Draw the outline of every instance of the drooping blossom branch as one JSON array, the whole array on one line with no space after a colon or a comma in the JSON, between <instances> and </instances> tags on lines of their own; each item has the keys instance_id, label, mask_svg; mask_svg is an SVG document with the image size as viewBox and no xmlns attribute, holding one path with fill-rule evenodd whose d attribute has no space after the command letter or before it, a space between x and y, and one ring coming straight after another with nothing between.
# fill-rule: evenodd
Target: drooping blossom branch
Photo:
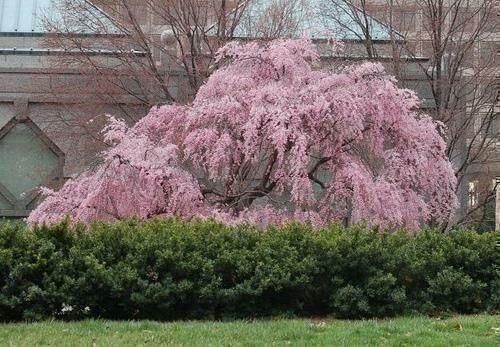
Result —
<instances>
[{"instance_id":1,"label":"drooping blossom branch","mask_svg":"<svg viewBox=\"0 0 500 347\"><path fill-rule=\"evenodd\" d=\"M428 221L447 221L456 205L454 172L445 155L446 145L431 118L418 112L419 100L412 91L398 88L393 78L386 75L381 65L372 63L351 66L334 73L315 70L319 59L315 46L309 40L279 40L269 43L230 43L218 52L219 68L200 89L193 103L185 107L169 105L155 108L127 132L118 131L120 143L104 155L105 163L99 170L104 170L120 156L128 160L127 167L140 167L135 176L129 174L110 192L102 195L107 198L95 204L97 215L110 209L106 200L121 201L115 197L118 191L133 204L116 217L133 214L145 218L157 214L205 215L222 216L228 221L246 221L272 220L271 215L276 215L275 221L298 219L317 224L335 221L361 222L388 227L402 226L414 229ZM91 176L96 186L108 185L110 178L99 171ZM149 194L136 194L134 188L142 186ZM124 125L117 125L108 129L108 136ZM192 195L176 194L177 190L188 190ZM171 188L166 194L163 186L168 182ZM176 170L168 176L162 170Z\"/></svg>"}]
</instances>

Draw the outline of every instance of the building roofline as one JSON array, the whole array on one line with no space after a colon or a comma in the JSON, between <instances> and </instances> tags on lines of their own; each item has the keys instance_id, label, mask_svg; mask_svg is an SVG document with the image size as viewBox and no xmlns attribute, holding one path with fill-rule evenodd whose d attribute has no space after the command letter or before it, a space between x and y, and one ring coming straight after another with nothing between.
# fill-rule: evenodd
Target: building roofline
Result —
<instances>
[{"instance_id":1,"label":"building roofline","mask_svg":"<svg viewBox=\"0 0 500 347\"><path fill-rule=\"evenodd\" d=\"M33 56L62 56L75 55L98 56L116 56L131 55L141 57L148 55L143 51L132 50L128 51L118 50L96 49L87 49L83 50L75 49L72 50L64 49L31 48L0 48L0 55L10 55Z\"/></svg>"},{"instance_id":2,"label":"building roofline","mask_svg":"<svg viewBox=\"0 0 500 347\"><path fill-rule=\"evenodd\" d=\"M30 32L24 32L0 32L0 37L36 37L59 36L73 36L86 37L93 38L91 37L102 38L118 38L122 37L124 38L128 36L127 34L123 33L109 33L101 34L97 33L79 32L34 32L36 31Z\"/></svg>"}]
</instances>

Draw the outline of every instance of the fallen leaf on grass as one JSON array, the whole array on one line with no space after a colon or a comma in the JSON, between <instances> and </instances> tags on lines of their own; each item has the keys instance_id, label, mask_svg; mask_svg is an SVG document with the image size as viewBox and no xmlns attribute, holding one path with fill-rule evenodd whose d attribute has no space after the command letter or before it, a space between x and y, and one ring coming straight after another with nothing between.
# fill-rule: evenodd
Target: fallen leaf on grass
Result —
<instances>
[{"instance_id":1,"label":"fallen leaf on grass","mask_svg":"<svg viewBox=\"0 0 500 347\"><path fill-rule=\"evenodd\" d=\"M322 328L326 328L326 322L322 321L323 322L313 323L310 324L311 328L317 328L321 329Z\"/></svg>"}]
</instances>

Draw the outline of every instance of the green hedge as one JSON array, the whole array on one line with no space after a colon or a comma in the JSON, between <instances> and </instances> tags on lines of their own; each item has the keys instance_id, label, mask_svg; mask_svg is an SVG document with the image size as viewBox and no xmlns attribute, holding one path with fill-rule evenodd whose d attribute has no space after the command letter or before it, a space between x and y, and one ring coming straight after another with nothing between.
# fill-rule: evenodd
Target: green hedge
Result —
<instances>
[{"instance_id":1,"label":"green hedge","mask_svg":"<svg viewBox=\"0 0 500 347\"><path fill-rule=\"evenodd\" d=\"M28 231L20 224L7 223L0 226L0 321L10 321L52 318L77 319L91 317L118 319L157 319L161 320L199 318L251 317L270 315L330 315L342 318L379 317L410 313L440 314L444 312L471 313L483 311L497 312L500 305L500 279L496 270L495 243L500 234L457 231L444 234L433 231L423 231L413 236L400 232L376 233L365 228L332 226L318 231L311 230L308 226L296 225L259 231L247 226L229 227L213 222L185 222L169 219L143 223L131 221L109 225L99 224L87 229L83 227L69 227L65 224Z\"/></svg>"}]
</instances>

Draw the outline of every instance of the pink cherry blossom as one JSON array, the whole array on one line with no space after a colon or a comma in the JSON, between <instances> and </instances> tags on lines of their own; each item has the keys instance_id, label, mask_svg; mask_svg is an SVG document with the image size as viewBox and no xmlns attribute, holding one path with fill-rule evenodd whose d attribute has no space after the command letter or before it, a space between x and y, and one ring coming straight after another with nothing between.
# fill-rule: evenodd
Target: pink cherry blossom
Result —
<instances>
[{"instance_id":1,"label":"pink cherry blossom","mask_svg":"<svg viewBox=\"0 0 500 347\"><path fill-rule=\"evenodd\" d=\"M268 43L231 43L221 49L217 57L218 68L201 88L192 104L184 106L171 105L156 107L131 129L114 119L106 129L106 140L116 145L103 153L103 165L67 183L61 191L52 193L29 217L31 223L53 222L67 215L76 220L86 222L97 219L124 218L130 216L145 218L157 215L203 216L216 218L231 223L247 222L259 224L276 223L297 220L317 225L332 222L360 222L383 227L403 227L414 229L430 220L446 222L456 206L454 170L445 155L446 144L437 128L442 126L418 111L419 100L413 91L399 88L394 78L386 74L381 64L365 63L346 67L333 73L314 69L320 57L310 40L279 40Z\"/></svg>"}]
</instances>

